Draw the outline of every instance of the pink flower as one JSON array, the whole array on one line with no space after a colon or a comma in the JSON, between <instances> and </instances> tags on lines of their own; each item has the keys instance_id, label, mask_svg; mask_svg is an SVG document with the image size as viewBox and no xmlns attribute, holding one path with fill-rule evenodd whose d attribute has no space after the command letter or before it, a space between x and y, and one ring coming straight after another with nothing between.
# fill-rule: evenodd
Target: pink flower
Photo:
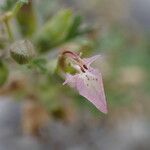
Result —
<instances>
[{"instance_id":1,"label":"pink flower","mask_svg":"<svg viewBox=\"0 0 150 150\"><path fill-rule=\"evenodd\" d=\"M73 52L67 51L63 53L65 54L69 57L70 57L74 60L76 64L73 64L73 67L78 70L78 73L74 74L76 75L66 74L66 79L64 83L62 84L67 84L76 89L79 93L81 95L87 99L97 107L101 112L106 113L107 113L107 107L105 95L103 86L102 77L101 73L96 69L95 69L90 66L92 62L96 60L100 55L98 55L88 58L81 59L78 55Z\"/></svg>"}]
</instances>

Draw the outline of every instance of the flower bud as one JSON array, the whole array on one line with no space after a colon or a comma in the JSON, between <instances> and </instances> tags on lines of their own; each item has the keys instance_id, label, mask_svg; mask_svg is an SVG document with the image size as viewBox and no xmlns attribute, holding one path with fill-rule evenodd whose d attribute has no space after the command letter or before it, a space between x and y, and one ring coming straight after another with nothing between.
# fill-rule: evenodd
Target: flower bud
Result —
<instances>
[{"instance_id":1,"label":"flower bud","mask_svg":"<svg viewBox=\"0 0 150 150\"><path fill-rule=\"evenodd\" d=\"M13 44L12 45L10 48L10 52L11 56L17 63L21 64L25 64L29 62L35 55L35 51L33 46L32 43L28 40L20 40L22 41L18 41Z\"/></svg>"}]
</instances>

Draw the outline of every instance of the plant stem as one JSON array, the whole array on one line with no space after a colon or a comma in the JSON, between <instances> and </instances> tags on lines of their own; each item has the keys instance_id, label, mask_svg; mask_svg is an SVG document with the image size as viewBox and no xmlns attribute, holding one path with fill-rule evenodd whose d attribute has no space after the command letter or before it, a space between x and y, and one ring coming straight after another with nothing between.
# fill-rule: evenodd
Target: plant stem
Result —
<instances>
[{"instance_id":1,"label":"plant stem","mask_svg":"<svg viewBox=\"0 0 150 150\"><path fill-rule=\"evenodd\" d=\"M7 30L7 31L10 41L13 41L13 35L10 27L9 22L10 21L6 20L4 21L5 25L5 26Z\"/></svg>"}]
</instances>

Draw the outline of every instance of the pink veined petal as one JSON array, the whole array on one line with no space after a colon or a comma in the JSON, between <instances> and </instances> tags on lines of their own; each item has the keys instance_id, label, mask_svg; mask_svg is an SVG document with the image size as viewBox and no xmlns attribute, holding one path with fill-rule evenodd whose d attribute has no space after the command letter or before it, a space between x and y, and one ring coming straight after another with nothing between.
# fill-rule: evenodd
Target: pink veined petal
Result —
<instances>
[{"instance_id":1,"label":"pink veined petal","mask_svg":"<svg viewBox=\"0 0 150 150\"><path fill-rule=\"evenodd\" d=\"M63 84L64 85L71 81L73 77L71 74L66 74L66 79Z\"/></svg>"},{"instance_id":2,"label":"pink veined petal","mask_svg":"<svg viewBox=\"0 0 150 150\"><path fill-rule=\"evenodd\" d=\"M94 81L94 85L93 83L92 85L93 79L92 80L87 82L87 80L83 80L79 75L76 81L76 87L80 94L81 95L88 99L89 101L95 105L98 109L104 113L107 113L107 107L104 91L101 75L99 73L98 81Z\"/></svg>"},{"instance_id":3,"label":"pink veined petal","mask_svg":"<svg viewBox=\"0 0 150 150\"><path fill-rule=\"evenodd\" d=\"M106 102L105 92L104 89L102 77L101 73L96 69L94 69L90 67L89 70L92 74L93 74L98 78L98 82L97 83L99 84L99 88L100 92L99 90L101 97L101 98L105 105L107 105Z\"/></svg>"},{"instance_id":4,"label":"pink veined petal","mask_svg":"<svg viewBox=\"0 0 150 150\"><path fill-rule=\"evenodd\" d=\"M76 79L77 75L66 74L66 79L64 83L63 84L63 85L67 84L71 86L71 87L75 87L76 83Z\"/></svg>"},{"instance_id":5,"label":"pink veined petal","mask_svg":"<svg viewBox=\"0 0 150 150\"><path fill-rule=\"evenodd\" d=\"M88 68L91 64L92 63L102 55L95 55L95 56L88 58L84 58L83 60L84 62L87 66Z\"/></svg>"}]
</instances>

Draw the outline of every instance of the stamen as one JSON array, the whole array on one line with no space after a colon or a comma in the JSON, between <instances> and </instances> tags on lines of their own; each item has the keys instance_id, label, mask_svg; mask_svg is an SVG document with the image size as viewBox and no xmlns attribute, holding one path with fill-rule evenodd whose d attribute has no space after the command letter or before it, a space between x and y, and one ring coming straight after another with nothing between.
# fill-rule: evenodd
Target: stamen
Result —
<instances>
[{"instance_id":1,"label":"stamen","mask_svg":"<svg viewBox=\"0 0 150 150\"><path fill-rule=\"evenodd\" d=\"M83 67L87 70L88 69L86 65L84 63Z\"/></svg>"},{"instance_id":2,"label":"stamen","mask_svg":"<svg viewBox=\"0 0 150 150\"><path fill-rule=\"evenodd\" d=\"M67 55L65 56L69 57L74 60L76 64L80 66L82 72L85 73L85 70L88 70L87 66L84 64L83 63L82 59L80 57L77 53L67 50L66 50L62 52L62 55Z\"/></svg>"},{"instance_id":3,"label":"stamen","mask_svg":"<svg viewBox=\"0 0 150 150\"><path fill-rule=\"evenodd\" d=\"M85 70L81 67L80 67L82 72L85 73Z\"/></svg>"}]
</instances>

